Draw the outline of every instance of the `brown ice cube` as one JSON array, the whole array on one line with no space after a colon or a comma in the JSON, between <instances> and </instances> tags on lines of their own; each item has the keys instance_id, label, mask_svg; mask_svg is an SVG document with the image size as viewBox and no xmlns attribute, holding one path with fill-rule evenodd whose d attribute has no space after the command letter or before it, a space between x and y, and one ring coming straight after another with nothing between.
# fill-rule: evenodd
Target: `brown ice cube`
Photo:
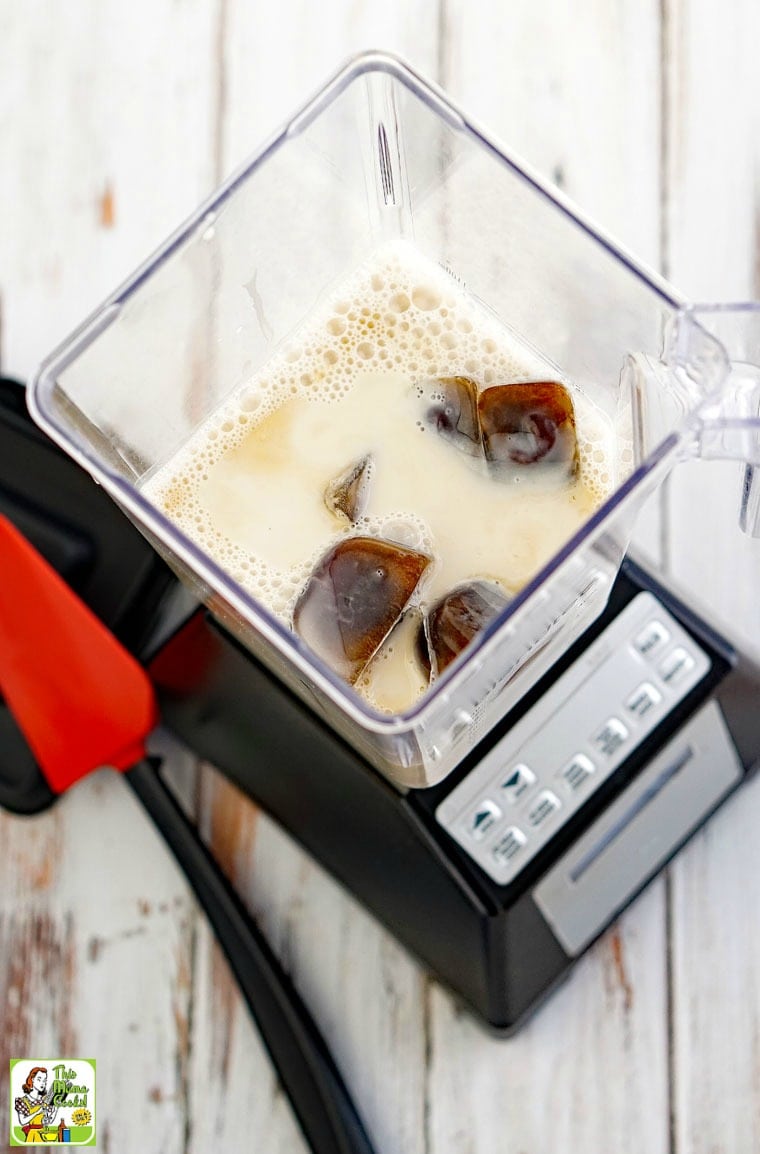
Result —
<instances>
[{"instance_id":1,"label":"brown ice cube","mask_svg":"<svg viewBox=\"0 0 760 1154\"><path fill-rule=\"evenodd\" d=\"M361 517L366 507L369 496L372 457L367 454L351 465L341 474L328 483L324 495L325 505L333 514L344 517L353 523Z\"/></svg>"},{"instance_id":2,"label":"brown ice cube","mask_svg":"<svg viewBox=\"0 0 760 1154\"><path fill-rule=\"evenodd\" d=\"M426 413L426 420L443 438L452 442L460 449L471 455L482 456L481 436L478 419L478 386L472 379L462 376L439 378L432 382L433 390L432 402Z\"/></svg>"},{"instance_id":3,"label":"brown ice cube","mask_svg":"<svg viewBox=\"0 0 760 1154\"><path fill-rule=\"evenodd\" d=\"M560 480L569 480L577 474L579 463L573 404L568 390L559 382L531 382L490 387L481 393L478 400L478 411L486 459L497 474L507 478L526 479L531 475L525 467L537 467L536 472L542 481L550 477Z\"/></svg>"},{"instance_id":4,"label":"brown ice cube","mask_svg":"<svg viewBox=\"0 0 760 1154\"><path fill-rule=\"evenodd\" d=\"M354 537L340 542L323 556L312 573L296 604L293 621L294 629L333 670L351 684L355 682L402 614L431 559L426 555L385 540L363 537Z\"/></svg>"},{"instance_id":5,"label":"brown ice cube","mask_svg":"<svg viewBox=\"0 0 760 1154\"><path fill-rule=\"evenodd\" d=\"M432 606L421 623L416 640L417 654L428 673L440 674L507 604L509 599L499 586L482 580L477 580L456 587Z\"/></svg>"}]
</instances>

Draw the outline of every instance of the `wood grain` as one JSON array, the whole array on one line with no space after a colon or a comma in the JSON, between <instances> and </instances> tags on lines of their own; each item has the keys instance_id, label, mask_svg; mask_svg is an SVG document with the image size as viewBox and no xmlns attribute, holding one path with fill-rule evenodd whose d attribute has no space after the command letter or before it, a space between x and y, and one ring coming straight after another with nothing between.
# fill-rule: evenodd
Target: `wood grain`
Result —
<instances>
[{"instance_id":1,"label":"wood grain","mask_svg":"<svg viewBox=\"0 0 760 1154\"><path fill-rule=\"evenodd\" d=\"M347 55L366 47L391 48L439 81L484 125L577 200L583 210L694 297L760 295L757 186L760 94L756 81L757 5L740 0L719 13L705 0L580 0L579 4L446 0L381 4L343 0L320 6L289 0L269 9L235 0L80 1L74 6L32 0L0 9L0 41L6 66L0 79L0 126L5 171L0 192L0 290L3 368L24 376L217 182L255 148ZM581 962L562 991L509 1043L488 1038L364 911L244 798L205 768L199 794L204 833L288 967L333 1047L379 1150L385 1154L751 1154L760 1147L760 909L757 785L743 791ZM230 976L176 870L122 783L102 773L80 786L48 815L30 820L0 817L0 1101L6 1091L6 1057L62 1049L97 1056L103 1150L192 1153L249 1147L281 1154L305 1148ZM734 531L736 468L698 463L672 478L663 527L656 516L645 538L689 590L760 646L759 549ZM194 803L193 760L173 752L170 766L188 805Z\"/></svg>"},{"instance_id":2,"label":"wood grain","mask_svg":"<svg viewBox=\"0 0 760 1154\"><path fill-rule=\"evenodd\" d=\"M105 772L83 782L48 815L29 819L0 818L0 875L4 882L0 908L0 957L1 1091L7 1101L7 1060L41 1054L95 1056L98 1061L98 1098L105 1150L141 1148L148 1127L161 1134L164 1150L182 1150L185 1121L185 1084L190 1006L189 943L195 914L183 880L120 780Z\"/></svg>"},{"instance_id":3,"label":"wood grain","mask_svg":"<svg viewBox=\"0 0 760 1154\"><path fill-rule=\"evenodd\" d=\"M3 371L27 378L50 349L166 235L212 184L210 10L202 2L121 5L113 0L82 0L74 6L31 0L28 5L0 7L3 71L0 83L0 130L4 174L0 189L0 291L4 305ZM8 1058L43 1052L98 1057L99 1149L180 1152L185 1146L193 920L196 916L183 881L123 784L110 775L99 775L82 784L47 815L23 820L0 815L0 1019L0 1094L6 1102Z\"/></svg>"},{"instance_id":4,"label":"wood grain","mask_svg":"<svg viewBox=\"0 0 760 1154\"><path fill-rule=\"evenodd\" d=\"M213 30L211 6L196 0L181 4L160 0L146 8L139 4L124 6L113 0L79 0L74 20L53 0L33 0L21 8L3 5L0 21L5 67L0 93L0 129L5 167L0 196L0 287L5 303L5 370L27 378L51 349L173 229L213 185L210 86L213 64L208 46Z\"/></svg>"},{"instance_id":5,"label":"wood grain","mask_svg":"<svg viewBox=\"0 0 760 1154\"><path fill-rule=\"evenodd\" d=\"M430 1149L451 1154L535 1154L545 1151L630 1152L668 1150L667 1034L663 972L665 925L660 881L584 958L567 983L519 1034L509 1041L487 1039L477 1024L454 1009L448 996L433 988L430 1084Z\"/></svg>"}]
</instances>

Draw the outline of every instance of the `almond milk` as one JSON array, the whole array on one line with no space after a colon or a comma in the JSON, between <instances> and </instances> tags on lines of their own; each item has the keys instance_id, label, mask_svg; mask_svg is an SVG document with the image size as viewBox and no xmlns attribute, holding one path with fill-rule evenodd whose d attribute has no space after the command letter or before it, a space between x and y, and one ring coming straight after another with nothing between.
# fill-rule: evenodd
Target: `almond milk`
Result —
<instances>
[{"instance_id":1,"label":"almond milk","mask_svg":"<svg viewBox=\"0 0 760 1154\"><path fill-rule=\"evenodd\" d=\"M236 391L144 485L147 496L255 597L288 625L296 600L318 558L344 535L375 535L428 553L434 560L416 594L410 615L393 631L355 688L373 705L391 713L405 710L424 692L428 682L414 655L414 614L463 581L480 577L498 583L508 595L518 591L580 526L620 480L620 451L610 421L572 385L505 329L446 274L408 245L399 243L380 250L315 311L287 346L278 350L253 379ZM561 380L573 399L580 460L579 477L561 489L499 482L479 463L442 438L424 417L436 377L469 376L482 387L520 381ZM329 509L323 496L329 483L367 454L371 459L367 504L360 519L352 525Z\"/></svg>"}]
</instances>

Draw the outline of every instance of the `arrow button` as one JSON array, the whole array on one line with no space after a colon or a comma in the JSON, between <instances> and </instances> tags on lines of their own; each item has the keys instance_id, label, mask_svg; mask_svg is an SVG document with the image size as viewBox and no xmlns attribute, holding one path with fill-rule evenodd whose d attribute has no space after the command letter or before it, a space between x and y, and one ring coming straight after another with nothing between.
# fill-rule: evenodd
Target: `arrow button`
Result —
<instances>
[{"instance_id":1,"label":"arrow button","mask_svg":"<svg viewBox=\"0 0 760 1154\"><path fill-rule=\"evenodd\" d=\"M536 783L536 776L530 768L522 763L511 768L501 781L500 788L501 796L510 804L514 804L525 796Z\"/></svg>"},{"instance_id":2,"label":"arrow button","mask_svg":"<svg viewBox=\"0 0 760 1154\"><path fill-rule=\"evenodd\" d=\"M474 841L482 841L488 833L498 822L502 815L501 809L489 799L483 799L469 815L467 827L470 835Z\"/></svg>"}]
</instances>

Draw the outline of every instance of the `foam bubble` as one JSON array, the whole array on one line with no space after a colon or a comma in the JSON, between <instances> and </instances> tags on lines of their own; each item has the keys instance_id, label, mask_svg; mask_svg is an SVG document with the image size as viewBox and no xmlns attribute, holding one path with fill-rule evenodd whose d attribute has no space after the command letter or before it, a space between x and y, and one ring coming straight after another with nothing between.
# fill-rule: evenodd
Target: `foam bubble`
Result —
<instances>
[{"instance_id":1,"label":"foam bubble","mask_svg":"<svg viewBox=\"0 0 760 1154\"><path fill-rule=\"evenodd\" d=\"M282 620L289 623L295 602L320 554L343 536L357 531L354 527L337 528L334 539L286 570L276 568L215 529L201 500L201 488L218 462L291 397L325 405L339 404L354 388L357 373L396 371L412 380L465 374L485 384L561 378L573 395L582 483L598 505L631 467L630 444L616 435L609 420L552 367L507 332L497 321L457 288L448 273L423 259L412 247L399 242L384 247L342 283L337 294L312 314L305 326L210 416L182 449L144 484L145 492L186 534L202 542L218 563ZM380 518L362 520L360 531L392 539L435 556L435 543L428 527L405 509Z\"/></svg>"}]
</instances>

